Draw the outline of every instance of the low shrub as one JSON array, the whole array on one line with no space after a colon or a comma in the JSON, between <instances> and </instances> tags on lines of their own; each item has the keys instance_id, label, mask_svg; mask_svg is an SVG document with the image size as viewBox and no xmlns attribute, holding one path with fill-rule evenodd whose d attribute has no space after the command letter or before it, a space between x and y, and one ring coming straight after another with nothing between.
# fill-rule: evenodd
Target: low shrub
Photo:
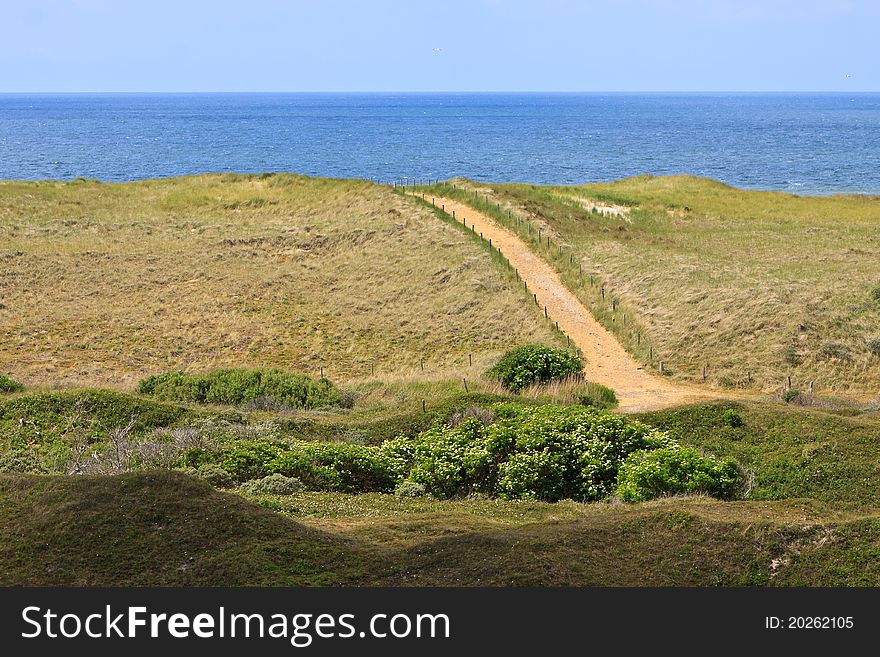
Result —
<instances>
[{"instance_id":1,"label":"low shrub","mask_svg":"<svg viewBox=\"0 0 880 657\"><path fill-rule=\"evenodd\" d=\"M586 390L579 396L579 404L586 406L590 406L601 409L610 409L614 408L619 404L615 393L612 389L600 384L589 382L584 384Z\"/></svg>"},{"instance_id":2,"label":"low shrub","mask_svg":"<svg viewBox=\"0 0 880 657\"><path fill-rule=\"evenodd\" d=\"M394 493L397 497L410 498L425 497L427 493L425 486L412 480L407 479L400 482L396 487Z\"/></svg>"},{"instance_id":3,"label":"low shrub","mask_svg":"<svg viewBox=\"0 0 880 657\"><path fill-rule=\"evenodd\" d=\"M8 472L17 473L44 474L48 471L46 469L32 449L16 449L0 454L0 473Z\"/></svg>"},{"instance_id":4,"label":"low shrub","mask_svg":"<svg viewBox=\"0 0 880 657\"><path fill-rule=\"evenodd\" d=\"M703 494L724 498L732 495L739 480L739 470L731 459L719 459L702 455L695 448L669 447L649 451L641 451L633 454L621 465L616 491L622 500L629 502L639 502L666 495L683 494Z\"/></svg>"},{"instance_id":5,"label":"low shrub","mask_svg":"<svg viewBox=\"0 0 880 657\"><path fill-rule=\"evenodd\" d=\"M870 354L874 356L880 357L880 337L871 339L867 343L867 348Z\"/></svg>"},{"instance_id":6,"label":"low shrub","mask_svg":"<svg viewBox=\"0 0 880 657\"><path fill-rule=\"evenodd\" d=\"M880 284L877 284L871 291L871 298L876 302L880 302Z\"/></svg>"},{"instance_id":7,"label":"low shrub","mask_svg":"<svg viewBox=\"0 0 880 657\"><path fill-rule=\"evenodd\" d=\"M722 423L726 426L737 428L743 426L744 422L742 417L736 409L726 409L722 415Z\"/></svg>"},{"instance_id":8,"label":"low shrub","mask_svg":"<svg viewBox=\"0 0 880 657\"><path fill-rule=\"evenodd\" d=\"M782 396L782 400L787 403L791 403L797 400L800 395L799 391L792 389L790 389L783 392Z\"/></svg>"},{"instance_id":9,"label":"low shrub","mask_svg":"<svg viewBox=\"0 0 880 657\"><path fill-rule=\"evenodd\" d=\"M4 375L0 374L0 393L12 393L24 390L24 385Z\"/></svg>"},{"instance_id":10,"label":"low shrub","mask_svg":"<svg viewBox=\"0 0 880 657\"><path fill-rule=\"evenodd\" d=\"M97 442L105 441L113 429L126 426L133 421L132 433L136 435L155 428L172 426L193 413L185 408L112 391L84 389L25 394L0 401L0 435L9 439L11 444L23 446L36 442L45 450L53 446L69 445L74 441Z\"/></svg>"},{"instance_id":11,"label":"low shrub","mask_svg":"<svg viewBox=\"0 0 880 657\"><path fill-rule=\"evenodd\" d=\"M294 477L290 477L277 473L258 479L249 481L242 484L240 488L244 492L254 495L266 494L271 495L288 495L304 491L305 487L301 481Z\"/></svg>"},{"instance_id":12,"label":"low shrub","mask_svg":"<svg viewBox=\"0 0 880 657\"><path fill-rule=\"evenodd\" d=\"M607 497L613 490L619 466L631 452L670 445L671 441L662 433L638 422L587 407L529 406L507 403L494 406L496 421L488 426L471 417L455 427L445 426L436 427L413 438L403 437L384 443L382 449L392 460L400 477L422 484L430 495L443 498L458 497L479 493L511 499L537 499L555 501L560 499L595 500Z\"/></svg>"},{"instance_id":13,"label":"low shrub","mask_svg":"<svg viewBox=\"0 0 880 657\"><path fill-rule=\"evenodd\" d=\"M391 460L379 448L353 444L313 442L299 442L293 444L266 464L266 473L278 473L299 478L311 490L328 490L351 493L368 492L393 492L397 478L397 473Z\"/></svg>"},{"instance_id":14,"label":"low shrub","mask_svg":"<svg viewBox=\"0 0 880 657\"><path fill-rule=\"evenodd\" d=\"M273 369L222 369L205 374L188 374L178 371L147 377L138 384L138 392L158 399L213 404L240 404L275 410L279 408L308 409L331 406L342 406L350 397L344 398L335 385L325 378L314 379L304 374Z\"/></svg>"},{"instance_id":15,"label":"low shrub","mask_svg":"<svg viewBox=\"0 0 880 657\"><path fill-rule=\"evenodd\" d=\"M445 498L466 495L479 487L487 485L490 458L485 439L486 425L474 418L469 418L454 427L448 426L437 426L413 438L403 437L386 442L380 447L397 474L421 485L433 496Z\"/></svg>"},{"instance_id":16,"label":"low shrub","mask_svg":"<svg viewBox=\"0 0 880 657\"><path fill-rule=\"evenodd\" d=\"M496 491L499 496L511 499L524 498L554 501L565 498L585 501L604 499L613 491L618 469L628 455L638 450L659 448L671 444L671 440L663 433L639 422L591 408L549 406L526 408L510 406L498 410L500 418L490 438L490 449L495 460L507 462L499 470Z\"/></svg>"},{"instance_id":17,"label":"low shrub","mask_svg":"<svg viewBox=\"0 0 880 657\"><path fill-rule=\"evenodd\" d=\"M219 466L215 464L206 463L197 468L190 470L190 473L194 476L217 488L230 488L235 484L230 474Z\"/></svg>"},{"instance_id":18,"label":"low shrub","mask_svg":"<svg viewBox=\"0 0 880 657\"><path fill-rule=\"evenodd\" d=\"M582 371L583 363L580 357L573 352L537 344L531 344L518 347L505 353L487 373L490 378L498 379L504 387L514 392L518 392L530 384L546 382L576 374Z\"/></svg>"}]
</instances>

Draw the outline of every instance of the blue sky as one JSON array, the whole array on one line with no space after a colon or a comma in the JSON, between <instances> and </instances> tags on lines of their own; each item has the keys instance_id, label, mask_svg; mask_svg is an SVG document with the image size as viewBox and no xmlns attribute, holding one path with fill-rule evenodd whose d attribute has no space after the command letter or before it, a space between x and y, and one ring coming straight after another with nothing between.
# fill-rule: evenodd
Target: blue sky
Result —
<instances>
[{"instance_id":1,"label":"blue sky","mask_svg":"<svg viewBox=\"0 0 880 657\"><path fill-rule=\"evenodd\" d=\"M608 0L604 2L557 0L526 1L518 0L377 0L361 2L341 0L0 0L0 91L700 91L880 91L880 3L869 0Z\"/></svg>"}]
</instances>

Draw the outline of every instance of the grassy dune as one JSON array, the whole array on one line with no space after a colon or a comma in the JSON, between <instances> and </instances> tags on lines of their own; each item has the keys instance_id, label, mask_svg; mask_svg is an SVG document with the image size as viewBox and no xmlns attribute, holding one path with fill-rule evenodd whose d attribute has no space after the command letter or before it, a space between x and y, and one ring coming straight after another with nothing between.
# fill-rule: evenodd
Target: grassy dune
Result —
<instances>
[{"instance_id":1,"label":"grassy dune","mask_svg":"<svg viewBox=\"0 0 880 657\"><path fill-rule=\"evenodd\" d=\"M810 503L726 503L698 498L665 500L634 506L580 505L572 503L404 502L394 499L367 499L346 508L348 515L319 520L286 517L175 473L155 472L111 477L44 477L0 475L1 585L447 585L876 585L880 579L876 560L869 557L880 547L880 522L875 518L821 522ZM291 500L306 507L310 499Z\"/></svg>"},{"instance_id":2,"label":"grassy dune","mask_svg":"<svg viewBox=\"0 0 880 657\"><path fill-rule=\"evenodd\" d=\"M235 487L221 492L181 472L152 470L109 476L55 476L0 473L0 584L304 585L878 585L880 578L873 555L880 549L880 415L803 409L772 402L720 402L643 414L638 418L707 453L736 457L750 481L745 499L724 502L704 497L675 497L637 504L518 501L474 497L463 499L404 498L389 494L306 491L283 495L254 494ZM500 397L485 392L465 394L451 382L371 382L358 385L354 408L301 411L295 415L206 406L183 406L110 391L23 392L0 399L0 471L9 465L6 449L28 449L45 456L44 468L62 456L74 421L95 441L106 440L106 430L137 414L139 437L155 438L157 432L222 424L244 436L269 430L275 438L373 444L399 434L416 432L474 406L491 404Z\"/></svg>"},{"instance_id":3,"label":"grassy dune","mask_svg":"<svg viewBox=\"0 0 880 657\"><path fill-rule=\"evenodd\" d=\"M704 365L708 381L725 387L780 391L791 375L793 387L804 391L812 379L817 396L843 393L868 401L876 400L880 377L880 341L880 303L872 295L880 281L879 236L880 198L855 196L803 197L782 193L739 190L714 181L683 176L665 177L644 176L608 183L569 187L461 183L469 189L462 197L478 205L499 203L501 218L509 208L552 237L552 248L541 247L565 273L564 280L590 304L595 314L638 358L655 368L664 359L668 374L682 379L702 381ZM476 202L471 195L473 188L482 191ZM577 263L582 264L584 277L577 276Z\"/></svg>"},{"instance_id":4,"label":"grassy dune","mask_svg":"<svg viewBox=\"0 0 880 657\"><path fill-rule=\"evenodd\" d=\"M290 175L242 176L222 175L146 181L126 184L31 182L0 182L0 370L29 385L131 385L146 374L176 369L204 370L226 366L270 366L316 373L321 366L336 380L377 377L455 378L483 370L502 350L526 341L556 342L540 315L526 303L488 253L462 231L385 189L364 182L314 179Z\"/></svg>"},{"instance_id":5,"label":"grassy dune","mask_svg":"<svg viewBox=\"0 0 880 657\"><path fill-rule=\"evenodd\" d=\"M202 176L110 186L98 183L0 183L0 370L29 385L0 394L0 585L880 585L880 414L869 406L828 402L807 408L749 395L745 399L674 408L637 416L683 445L738 462L747 483L734 501L677 496L638 504L513 501L476 496L447 500L348 490L394 490L317 486L283 495L255 493L235 479L208 485L187 458L213 441L234 447L245 465L270 443L332 442L340 453L488 412L494 402L578 404L576 391L560 384L528 388L517 397L479 376L503 349L529 341L560 342L508 275L472 237L412 200L368 183L273 176ZM819 398L841 393L872 400L880 372L867 342L880 332L880 304L871 298L880 270L871 245L879 201L865 198L802 199L788 195L748 192L693 178L641 178L585 187L479 186L489 203L448 187L505 222L509 208L553 240L549 249L522 225L507 221L559 268L563 278L637 357L654 365L663 358L672 377L702 380L702 366L716 385L777 391L790 373L796 388L813 378ZM316 373L322 365L347 402L309 410L244 404L224 406L131 394L136 380L159 371L262 366ZM120 448L138 458L117 463Z\"/></svg>"}]
</instances>

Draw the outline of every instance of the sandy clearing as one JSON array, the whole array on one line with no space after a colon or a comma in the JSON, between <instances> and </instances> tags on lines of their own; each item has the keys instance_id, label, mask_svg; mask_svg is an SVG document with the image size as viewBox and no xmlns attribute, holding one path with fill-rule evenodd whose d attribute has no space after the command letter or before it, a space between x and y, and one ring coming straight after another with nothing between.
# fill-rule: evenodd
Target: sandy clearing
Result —
<instances>
[{"instance_id":1,"label":"sandy clearing","mask_svg":"<svg viewBox=\"0 0 880 657\"><path fill-rule=\"evenodd\" d=\"M590 212L594 211L606 217L615 217L632 224L630 214L630 208L623 206L599 203L575 194L557 194L558 197L574 201Z\"/></svg>"},{"instance_id":2,"label":"sandy clearing","mask_svg":"<svg viewBox=\"0 0 880 657\"><path fill-rule=\"evenodd\" d=\"M673 382L648 372L628 354L612 334L601 325L581 302L564 286L558 275L548 263L533 252L520 238L488 216L458 201L434 196L434 202L439 207L444 206L447 213L469 227L473 227L501 251L538 299L539 306L547 308L548 314L581 350L585 358L585 374L588 379L614 389L620 402L619 409L626 412L645 411L729 396L725 393Z\"/></svg>"}]
</instances>

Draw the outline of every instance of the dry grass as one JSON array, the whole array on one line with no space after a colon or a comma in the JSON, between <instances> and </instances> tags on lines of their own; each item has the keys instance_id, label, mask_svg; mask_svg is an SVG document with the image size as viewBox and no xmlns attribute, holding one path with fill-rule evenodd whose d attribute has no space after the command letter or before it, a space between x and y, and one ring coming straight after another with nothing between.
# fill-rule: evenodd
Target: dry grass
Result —
<instances>
[{"instance_id":1,"label":"dry grass","mask_svg":"<svg viewBox=\"0 0 880 657\"><path fill-rule=\"evenodd\" d=\"M864 400L876 400L880 377L880 357L872 355L868 342L880 336L880 303L872 299L871 290L880 283L880 197L801 197L782 193L741 191L717 182L685 176L663 177L644 176L615 182L564 188L463 183L470 189L480 189L505 212L509 208L553 236L551 260L563 273L564 279L637 358L654 368L664 359L668 375L686 380L702 381L704 365L708 382L725 387L779 391L791 375L794 389L804 389L812 379L817 395L839 392ZM590 204L630 208L625 217L588 211ZM599 297L600 285L605 286L605 301ZM577 277L578 263L583 267L584 277ZM588 275L594 275L594 287L589 286Z\"/></svg>"},{"instance_id":2,"label":"dry grass","mask_svg":"<svg viewBox=\"0 0 880 657\"><path fill-rule=\"evenodd\" d=\"M323 366L328 377L343 381L370 377L432 379L470 377L487 368L501 351L525 341L557 341L536 311L527 304L486 252L461 231L389 190L363 182L314 179L291 175L243 176L221 175L145 181L129 184L0 182L0 369L29 384L129 386L146 374L181 368L196 371L225 366L271 366L315 372Z\"/></svg>"}]
</instances>

